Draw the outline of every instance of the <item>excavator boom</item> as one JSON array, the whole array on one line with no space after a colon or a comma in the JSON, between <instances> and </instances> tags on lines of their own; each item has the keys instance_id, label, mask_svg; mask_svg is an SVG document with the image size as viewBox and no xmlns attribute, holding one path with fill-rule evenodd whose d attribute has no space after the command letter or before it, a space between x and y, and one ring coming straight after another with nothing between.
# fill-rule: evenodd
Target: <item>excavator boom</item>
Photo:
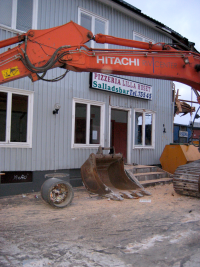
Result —
<instances>
[{"instance_id":1,"label":"excavator boom","mask_svg":"<svg viewBox=\"0 0 200 267\"><path fill-rule=\"evenodd\" d=\"M92 32L91 32L79 25L71 21L64 25L44 30L29 30L26 34L5 40L0 42L0 48L2 48L15 43L21 42L19 45L1 54L0 55L0 84L1 84L28 76L34 81L39 80L38 74L45 73L50 69L57 67L61 67L65 68L65 63L61 62L63 56L70 53L70 50L74 50L78 49L92 38L93 36Z\"/></svg>"},{"instance_id":2,"label":"excavator boom","mask_svg":"<svg viewBox=\"0 0 200 267\"><path fill-rule=\"evenodd\" d=\"M40 79L38 74L44 73L52 68L59 67L74 71L83 72L94 72L153 78L176 81L184 83L192 87L200 92L200 54L190 51L185 51L177 50L170 46L163 43L154 44L125 39L101 34L94 36L90 31L71 21L65 25L45 30L31 30L21 36L14 37L14 40L8 40L0 42L0 47L21 41L23 42L16 47L0 54L0 84L27 76L31 77L33 81ZM85 45L89 40L93 40L98 43L106 43L118 45L127 47L124 49L93 49L89 48ZM138 49L130 49L131 46Z\"/></svg>"},{"instance_id":3,"label":"excavator boom","mask_svg":"<svg viewBox=\"0 0 200 267\"><path fill-rule=\"evenodd\" d=\"M0 42L0 49L12 44L21 43L19 45L0 54L0 84L1 84L28 76L34 81L39 79L43 79L48 70L58 67L66 69L66 74L69 70L79 72L95 72L102 73L101 78L105 78L107 74L114 74L170 80L180 82L193 87L196 91L200 91L200 54L192 51L182 51L164 43L159 43L155 44L131 40L100 34L93 36L93 33L72 21L64 25L49 29L43 30L30 30L26 33ZM104 155L100 153L96 155L91 154L90 158L84 163L81 169L82 177L87 189L94 193L97 192L102 195L108 195L121 200L121 196L129 198L136 196L140 196L141 191L146 194L145 190L124 172L122 155ZM126 47L123 49L95 49L89 48L86 44L91 40L100 43L105 43ZM198 100L200 104L200 98Z\"/></svg>"}]
</instances>

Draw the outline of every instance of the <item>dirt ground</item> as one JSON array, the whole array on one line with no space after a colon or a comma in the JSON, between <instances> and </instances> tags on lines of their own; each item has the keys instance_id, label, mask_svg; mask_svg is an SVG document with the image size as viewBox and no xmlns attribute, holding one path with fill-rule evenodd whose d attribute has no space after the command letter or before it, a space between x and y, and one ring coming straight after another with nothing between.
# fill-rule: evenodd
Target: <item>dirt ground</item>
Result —
<instances>
[{"instance_id":1,"label":"dirt ground","mask_svg":"<svg viewBox=\"0 0 200 267\"><path fill-rule=\"evenodd\" d=\"M142 267L168 266L179 267L200 267L200 199L182 196L175 193L172 185L161 185L148 188L152 195L136 199L129 199L121 201L114 201L93 196L91 198L83 187L74 189L74 198L72 203L69 207L62 209L55 209L42 200L39 192L35 193L0 198L0 267L33 266L74 267L78 266L91 267L95 266Z\"/></svg>"}]
</instances>

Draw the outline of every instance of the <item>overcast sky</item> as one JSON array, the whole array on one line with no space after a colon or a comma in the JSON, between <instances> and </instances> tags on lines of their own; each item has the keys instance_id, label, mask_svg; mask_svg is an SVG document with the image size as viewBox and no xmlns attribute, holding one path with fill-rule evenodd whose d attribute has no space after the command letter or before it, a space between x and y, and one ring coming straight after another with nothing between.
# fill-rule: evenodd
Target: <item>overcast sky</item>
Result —
<instances>
[{"instance_id":1,"label":"overcast sky","mask_svg":"<svg viewBox=\"0 0 200 267\"><path fill-rule=\"evenodd\" d=\"M141 10L141 12L154 19L164 24L188 39L190 41L195 43L195 47L200 53L200 35L199 24L200 4L200 0L169 0L165 1L157 0L124 0L128 3ZM185 85L179 83L175 83L176 89L179 89L180 99L191 100L191 88ZM185 124L189 124L191 118L189 114L180 118L180 115L176 115L174 121L176 123ZM196 102L196 97L193 93L192 100ZM199 120L195 120L195 122L200 122L200 118ZM197 111L198 105L192 104L195 105Z\"/></svg>"}]
</instances>

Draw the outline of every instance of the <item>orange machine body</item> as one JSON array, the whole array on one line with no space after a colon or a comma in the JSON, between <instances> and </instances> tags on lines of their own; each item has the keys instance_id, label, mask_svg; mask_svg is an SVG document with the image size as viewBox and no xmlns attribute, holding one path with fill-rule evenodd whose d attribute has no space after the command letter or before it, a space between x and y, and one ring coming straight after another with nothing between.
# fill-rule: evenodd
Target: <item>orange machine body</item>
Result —
<instances>
[{"instance_id":1,"label":"orange machine body","mask_svg":"<svg viewBox=\"0 0 200 267\"><path fill-rule=\"evenodd\" d=\"M125 39L99 34L95 36L88 30L77 24L72 21L64 25L49 29L43 30L31 30L21 36L16 37L0 42L0 48L20 41L23 42L16 47L0 54L0 84L27 76L31 76L33 81L39 79L38 74L43 73L52 68L59 67L74 71L83 72L94 72L153 78L169 80L181 82L190 86L200 92L200 54L190 51L185 51L177 50L170 46L163 43L154 44ZM99 43L106 43L125 46L125 49L94 49L88 48L85 44L92 39ZM131 46L137 48L132 50Z\"/></svg>"}]
</instances>

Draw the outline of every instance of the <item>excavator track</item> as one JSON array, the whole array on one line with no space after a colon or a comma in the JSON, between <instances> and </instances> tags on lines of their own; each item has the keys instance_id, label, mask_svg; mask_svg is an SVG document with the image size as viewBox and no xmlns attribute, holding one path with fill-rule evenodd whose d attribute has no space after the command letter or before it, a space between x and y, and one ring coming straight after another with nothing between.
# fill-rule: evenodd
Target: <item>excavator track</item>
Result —
<instances>
[{"instance_id":1,"label":"excavator track","mask_svg":"<svg viewBox=\"0 0 200 267\"><path fill-rule=\"evenodd\" d=\"M191 163L186 164L178 167L175 172L173 178L173 185L174 189L178 194L185 195L189 196L196 197L200 198L200 160L198 160Z\"/></svg>"}]
</instances>

